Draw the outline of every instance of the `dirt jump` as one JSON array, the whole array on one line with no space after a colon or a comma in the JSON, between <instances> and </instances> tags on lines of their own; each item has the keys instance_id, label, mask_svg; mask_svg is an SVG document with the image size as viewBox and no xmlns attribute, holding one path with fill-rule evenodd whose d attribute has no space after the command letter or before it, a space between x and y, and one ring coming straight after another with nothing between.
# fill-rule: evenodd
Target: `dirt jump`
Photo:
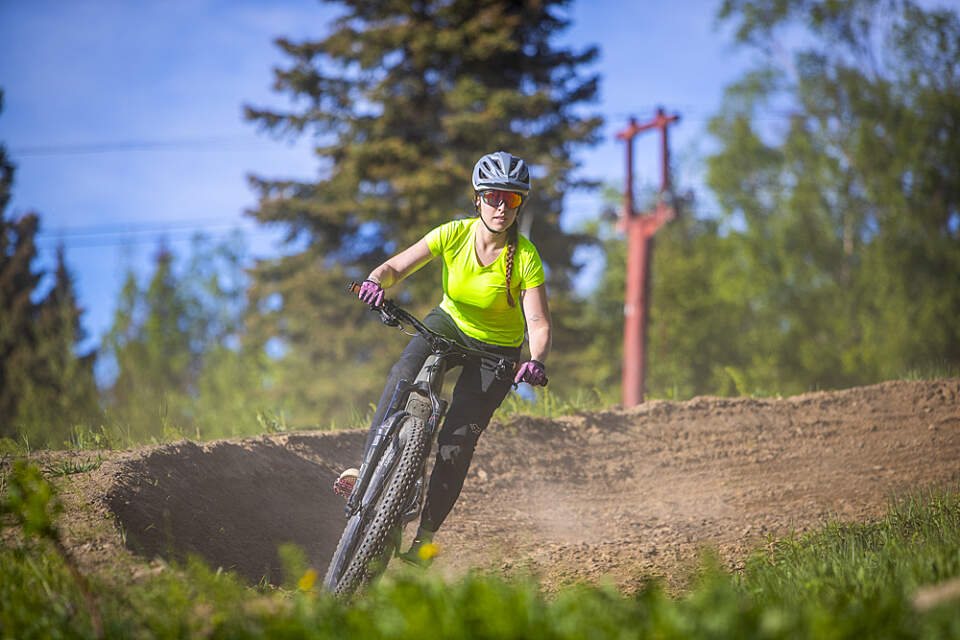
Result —
<instances>
[{"instance_id":1,"label":"dirt jump","mask_svg":"<svg viewBox=\"0 0 960 640\"><path fill-rule=\"evenodd\" d=\"M431 570L453 578L474 567L504 573L533 572L549 590L577 580L607 580L629 592L654 575L672 582L690 571L703 547L713 548L733 570L769 538L805 532L833 519L863 522L882 514L891 497L931 487L957 487L960 482L960 378L915 382L898 381L842 391L810 393L785 399L699 397L685 402L652 401L633 408L619 408L554 419L519 417L506 424L494 422L480 440L462 496L436 539L441 552ZM68 509L62 529L82 562L94 569L127 557L134 572L193 554L216 568L231 569L253 583L283 579L277 548L283 543L298 544L321 575L344 526L343 501L330 488L340 470L359 461L365 430L334 432L296 432L199 444L187 441L109 454L98 469L61 480ZM88 451L63 454L88 458Z\"/></svg>"}]
</instances>

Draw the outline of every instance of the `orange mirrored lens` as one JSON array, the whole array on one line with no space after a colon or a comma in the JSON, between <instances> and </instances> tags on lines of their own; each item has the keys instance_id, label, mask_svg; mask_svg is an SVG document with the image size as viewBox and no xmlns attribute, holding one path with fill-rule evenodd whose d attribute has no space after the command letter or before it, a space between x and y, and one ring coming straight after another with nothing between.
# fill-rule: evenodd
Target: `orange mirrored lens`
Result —
<instances>
[{"instance_id":1,"label":"orange mirrored lens","mask_svg":"<svg viewBox=\"0 0 960 640\"><path fill-rule=\"evenodd\" d=\"M523 196L518 193L499 190L489 190L482 193L483 200L488 204L494 207L498 207L503 202L507 208L515 208L519 207L523 200Z\"/></svg>"}]
</instances>

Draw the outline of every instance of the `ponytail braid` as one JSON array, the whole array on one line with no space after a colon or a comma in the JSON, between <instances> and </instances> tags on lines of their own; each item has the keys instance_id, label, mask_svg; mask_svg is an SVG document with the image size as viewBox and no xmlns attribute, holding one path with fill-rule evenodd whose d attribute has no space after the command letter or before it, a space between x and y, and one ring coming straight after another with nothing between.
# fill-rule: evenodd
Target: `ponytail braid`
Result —
<instances>
[{"instance_id":1,"label":"ponytail braid","mask_svg":"<svg viewBox=\"0 0 960 640\"><path fill-rule=\"evenodd\" d=\"M510 307L515 307L516 303L511 292L511 283L515 254L518 242L518 231L519 221L517 218L507 231L506 262L505 277L507 300Z\"/></svg>"}]
</instances>

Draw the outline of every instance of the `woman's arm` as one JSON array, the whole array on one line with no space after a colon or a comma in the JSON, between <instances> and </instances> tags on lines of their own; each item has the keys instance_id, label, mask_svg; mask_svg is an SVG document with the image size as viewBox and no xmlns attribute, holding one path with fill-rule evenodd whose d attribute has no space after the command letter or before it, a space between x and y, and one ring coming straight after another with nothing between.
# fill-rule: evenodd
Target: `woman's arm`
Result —
<instances>
[{"instance_id":1,"label":"woman's arm","mask_svg":"<svg viewBox=\"0 0 960 640\"><path fill-rule=\"evenodd\" d=\"M546 293L545 283L531 289L521 290L520 295L521 303L526 321L529 344L532 359L544 363L550 351L552 342L552 325Z\"/></svg>"},{"instance_id":2,"label":"woman's arm","mask_svg":"<svg viewBox=\"0 0 960 640\"><path fill-rule=\"evenodd\" d=\"M433 256L425 239L418 240L418 242L392 257L371 272L368 279L379 283L382 288L386 289L395 285L429 262Z\"/></svg>"}]
</instances>

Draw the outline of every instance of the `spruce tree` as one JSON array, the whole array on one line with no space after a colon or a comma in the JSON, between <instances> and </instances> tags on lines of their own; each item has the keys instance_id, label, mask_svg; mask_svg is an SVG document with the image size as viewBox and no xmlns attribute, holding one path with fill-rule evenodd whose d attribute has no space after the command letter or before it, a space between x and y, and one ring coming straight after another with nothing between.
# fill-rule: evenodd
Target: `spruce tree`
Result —
<instances>
[{"instance_id":1,"label":"spruce tree","mask_svg":"<svg viewBox=\"0 0 960 640\"><path fill-rule=\"evenodd\" d=\"M81 321L82 310L78 306L72 277L66 264L64 247L57 249L53 288L39 304L31 332L33 351L26 385L19 400L18 416L21 429L27 431L35 442L58 447L69 443L72 427L97 428L103 423L93 369L97 351L91 350L82 356L76 353L77 347L86 337Z\"/></svg>"},{"instance_id":2,"label":"spruce tree","mask_svg":"<svg viewBox=\"0 0 960 640\"><path fill-rule=\"evenodd\" d=\"M34 342L33 337L33 325L37 312L37 306L31 298L42 276L32 268L36 255L35 237L39 223L36 214L28 214L16 220L10 220L5 217L0 218L0 434L5 437L14 437L17 431L18 405L28 383L28 373L33 367ZM7 164L7 175L12 175L12 168Z\"/></svg>"},{"instance_id":3,"label":"spruce tree","mask_svg":"<svg viewBox=\"0 0 960 640\"><path fill-rule=\"evenodd\" d=\"M39 223L37 216L31 213L14 220L8 217L6 212L16 169L7 156L5 147L0 144L0 437L15 437L17 433L18 403L27 382L27 371L32 360L32 326L36 313L36 305L31 297L42 276L32 268L37 253L35 239ZM2 108L3 92L0 90L0 113Z\"/></svg>"},{"instance_id":4,"label":"spruce tree","mask_svg":"<svg viewBox=\"0 0 960 640\"><path fill-rule=\"evenodd\" d=\"M153 274L145 289L140 290L134 272L129 272L121 292L113 326L104 339L104 350L115 362L118 373L108 393L110 416L132 440L169 436L184 431L189 419L189 394L196 367L188 333L188 303L178 287L173 268L174 255L165 247L161 246L155 257Z\"/></svg>"},{"instance_id":5,"label":"spruce tree","mask_svg":"<svg viewBox=\"0 0 960 640\"><path fill-rule=\"evenodd\" d=\"M370 0L344 0L345 13L325 38L301 42L277 40L291 64L276 71L276 89L290 95L296 108L286 112L247 108L248 119L280 135L313 135L317 142L318 176L315 181L251 179L261 198L253 214L260 223L285 228L291 255L258 264L251 293L259 313L251 318L251 335L280 344L285 353L276 386L295 410L298 423L329 424L333 417L377 399L389 361L396 358L405 340L367 322L364 308L342 292L347 279L361 279L388 256L416 241L433 227L455 217L474 215L470 178L473 165L482 154L505 149L533 165L533 193L524 213L524 228L547 264L551 296L569 292L575 246L589 239L563 232L559 224L564 193L583 184L576 179L575 149L595 142L600 118L583 115L582 106L595 98L598 79L582 71L597 55L595 47L579 51L554 46L553 39L568 25L563 15L568 0L421 0L387 3ZM402 299L421 313L440 301L438 268L433 265L404 284Z\"/></svg>"},{"instance_id":6,"label":"spruce tree","mask_svg":"<svg viewBox=\"0 0 960 640\"><path fill-rule=\"evenodd\" d=\"M133 271L129 272L119 297L113 325L104 340L103 350L116 366L116 376L108 391L108 416L130 442L185 436L205 439L259 432L258 413L271 413L272 406L264 391L271 370L262 345L243 336L246 308L243 242L239 236L214 245L205 236L196 236L187 260L179 262L172 251L160 245L147 285L141 287Z\"/></svg>"},{"instance_id":7,"label":"spruce tree","mask_svg":"<svg viewBox=\"0 0 960 640\"><path fill-rule=\"evenodd\" d=\"M14 167L8 158L4 147L0 144L0 437L14 438L25 436L35 445L62 446L74 425L94 426L99 419L98 398L92 370L95 352L79 358L74 351L84 337L80 321L80 314L62 247L58 252L53 287L42 299L37 291L44 274L33 267L37 256L36 238L40 223L39 215L32 212L13 220L6 212L14 177ZM3 94L0 90L0 113Z\"/></svg>"},{"instance_id":8,"label":"spruce tree","mask_svg":"<svg viewBox=\"0 0 960 640\"><path fill-rule=\"evenodd\" d=\"M7 155L5 146L0 143L0 220L2 218L10 198L11 191L14 175L14 166L9 159ZM4 92L0 88L0 115L2 115L3 107L3 100Z\"/></svg>"}]
</instances>

